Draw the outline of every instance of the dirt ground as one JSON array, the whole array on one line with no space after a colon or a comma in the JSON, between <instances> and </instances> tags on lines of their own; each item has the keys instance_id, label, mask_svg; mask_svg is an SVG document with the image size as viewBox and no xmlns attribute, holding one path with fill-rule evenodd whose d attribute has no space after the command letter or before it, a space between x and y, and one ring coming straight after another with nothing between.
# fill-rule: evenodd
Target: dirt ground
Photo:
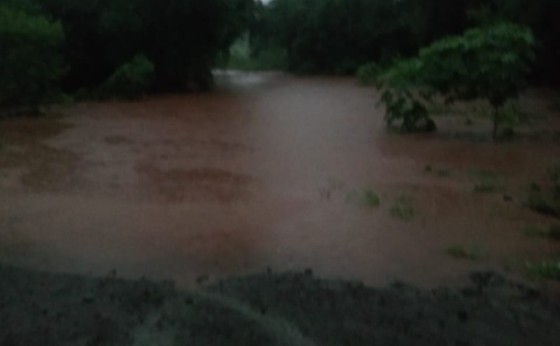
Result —
<instances>
[{"instance_id":1,"label":"dirt ground","mask_svg":"<svg viewBox=\"0 0 560 346\"><path fill-rule=\"evenodd\" d=\"M0 322L0 346L99 345L139 346L212 345L418 345L556 345L560 336L560 306L528 288L508 281L498 275L485 273L473 274L471 284L460 289L421 290L402 284L375 289L357 283L317 280L311 272L279 274L266 273L239 279L230 279L211 286L199 286L186 291L176 290L172 284L121 280L113 274L99 279L85 277L35 272L0 266Z\"/></svg>"}]
</instances>

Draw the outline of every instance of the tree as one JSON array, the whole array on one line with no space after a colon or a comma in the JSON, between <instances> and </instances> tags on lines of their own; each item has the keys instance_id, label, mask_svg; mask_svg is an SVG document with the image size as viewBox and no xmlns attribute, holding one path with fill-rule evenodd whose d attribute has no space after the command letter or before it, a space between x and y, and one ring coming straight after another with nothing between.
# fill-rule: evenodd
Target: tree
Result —
<instances>
[{"instance_id":1,"label":"tree","mask_svg":"<svg viewBox=\"0 0 560 346\"><path fill-rule=\"evenodd\" d=\"M422 112L418 98L430 99L433 95L442 95L449 104L458 100L467 101L477 99L486 99L494 110L493 117L493 138L497 137L502 108L509 99L517 98L526 85L534 58L535 40L530 28L507 22L502 22L468 30L461 36L454 36L442 39L421 50L417 58L395 64L381 79L385 92L383 100L388 107L389 114L396 103L413 104L416 109L415 113ZM406 124L415 123L411 113L404 112L401 117ZM421 92L413 92L413 88L419 88Z\"/></svg>"},{"instance_id":2,"label":"tree","mask_svg":"<svg viewBox=\"0 0 560 346\"><path fill-rule=\"evenodd\" d=\"M154 76L154 66L151 61L142 54L138 54L130 61L119 67L105 82L101 87L101 93L106 96L113 96L122 97L130 99L134 99L139 97L148 91Z\"/></svg>"},{"instance_id":3,"label":"tree","mask_svg":"<svg viewBox=\"0 0 560 346\"><path fill-rule=\"evenodd\" d=\"M372 0L274 0L259 10L259 18L253 26L252 39L257 45L272 44L284 49L288 56L288 69L295 72L308 73L351 74L361 65L372 60L389 59L403 51L409 42L409 33L405 30L406 25L402 22L400 12L404 9L402 1Z\"/></svg>"},{"instance_id":4,"label":"tree","mask_svg":"<svg viewBox=\"0 0 560 346\"><path fill-rule=\"evenodd\" d=\"M70 73L64 81L64 85L67 90L75 90L83 88L96 89L102 84L120 67L131 61L139 53L144 55L154 64L154 77L150 86L152 91L174 91L192 88L207 89L212 83L211 68L219 52L229 47L235 38L247 29L254 0L89 0L85 1L65 0L35 0L46 14L61 21L67 37L65 55L71 67Z\"/></svg>"},{"instance_id":5,"label":"tree","mask_svg":"<svg viewBox=\"0 0 560 346\"><path fill-rule=\"evenodd\" d=\"M64 40L64 34L60 23L51 21L40 15L27 13L22 10L2 5L0 9L0 106L22 106L27 105L36 106L46 101L53 94L55 83L65 74L62 55L60 51Z\"/></svg>"}]
</instances>

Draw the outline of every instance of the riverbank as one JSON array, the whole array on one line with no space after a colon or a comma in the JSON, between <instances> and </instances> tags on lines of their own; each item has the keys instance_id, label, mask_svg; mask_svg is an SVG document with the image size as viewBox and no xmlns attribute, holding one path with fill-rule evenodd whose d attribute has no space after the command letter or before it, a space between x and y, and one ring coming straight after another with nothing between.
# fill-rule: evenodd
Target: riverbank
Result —
<instances>
[{"instance_id":1,"label":"riverbank","mask_svg":"<svg viewBox=\"0 0 560 346\"><path fill-rule=\"evenodd\" d=\"M120 279L115 273L99 278L32 271L0 265L0 346L85 345L343 345L556 345L560 335L560 306L557 301L542 295L536 290L509 281L500 276L489 273L471 274L471 285L460 288L442 288L424 291L401 283L381 288L370 288L360 283L317 279L311 272L278 274L268 273L227 280L189 290L177 290L171 282L156 283L148 280L132 281Z\"/></svg>"}]
</instances>

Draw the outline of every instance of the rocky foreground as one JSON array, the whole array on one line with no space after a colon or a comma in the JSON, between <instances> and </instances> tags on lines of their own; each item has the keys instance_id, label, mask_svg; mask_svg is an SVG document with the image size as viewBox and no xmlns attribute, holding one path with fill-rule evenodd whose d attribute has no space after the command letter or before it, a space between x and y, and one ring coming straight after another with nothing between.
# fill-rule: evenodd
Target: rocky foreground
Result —
<instances>
[{"instance_id":1,"label":"rocky foreground","mask_svg":"<svg viewBox=\"0 0 560 346\"><path fill-rule=\"evenodd\" d=\"M422 290L402 284L397 284L384 288L370 288L358 283L319 280L310 273L266 274L228 280L195 290L179 291L170 283L156 283L145 280L131 281L120 279L114 275L98 278L36 272L0 266L0 346L98 345L324 345L558 345L560 338L560 303L542 295L537 291L511 282L494 273L475 273L469 287Z\"/></svg>"}]
</instances>

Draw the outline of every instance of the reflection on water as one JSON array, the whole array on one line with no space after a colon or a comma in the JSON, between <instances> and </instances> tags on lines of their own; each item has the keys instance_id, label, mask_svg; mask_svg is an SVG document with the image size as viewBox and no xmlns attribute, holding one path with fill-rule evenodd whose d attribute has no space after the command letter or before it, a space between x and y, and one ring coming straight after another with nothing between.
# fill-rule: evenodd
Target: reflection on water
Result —
<instances>
[{"instance_id":1,"label":"reflection on water","mask_svg":"<svg viewBox=\"0 0 560 346\"><path fill-rule=\"evenodd\" d=\"M381 111L376 108L376 91L356 86L352 80L339 78L295 78L276 73L217 72L220 87L214 93L155 97L137 103L115 102L82 104L63 111L64 117L40 120L16 119L2 122L0 136L6 142L0 151L0 239L18 239L0 246L0 259L13 263L54 270L105 273L115 269L123 275L174 279L185 286L201 278L245 273L270 268L277 270L312 268L321 275L363 280L370 284L400 279L428 285L460 281L466 271L489 267L498 268L559 250L556 244L528 240L520 231L524 224L543 222L540 217L497 195L474 194L467 172L474 168L492 170L504 175L513 195L537 172L542 172L558 150L558 144L516 143L501 145L454 140L436 136L396 136L385 133ZM473 244L484 248L485 258L476 264L450 258L444 251L453 244ZM410 223L397 218L390 212L401 195L407 196L415 213ZM377 209L351 199L367 189L377 192L382 204ZM425 173L425 165L443 166L452 173L445 177Z\"/></svg>"}]
</instances>

